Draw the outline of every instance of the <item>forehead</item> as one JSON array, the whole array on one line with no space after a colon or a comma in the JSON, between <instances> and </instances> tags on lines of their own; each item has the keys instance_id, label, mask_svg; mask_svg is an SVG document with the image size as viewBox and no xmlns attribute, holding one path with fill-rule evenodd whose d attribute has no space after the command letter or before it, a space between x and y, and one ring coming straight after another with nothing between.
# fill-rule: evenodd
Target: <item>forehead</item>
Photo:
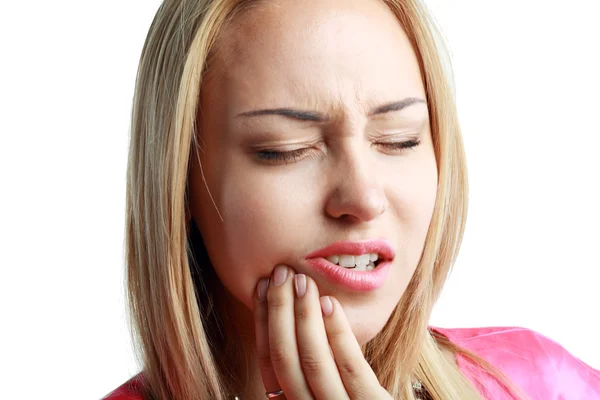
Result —
<instances>
[{"instance_id":1,"label":"forehead","mask_svg":"<svg viewBox=\"0 0 600 400\"><path fill-rule=\"evenodd\" d=\"M209 75L219 84L219 92L226 97L231 114L255 108L282 106L300 106L322 109L357 107L366 109L382 102L400 99L409 96L424 97L424 90L416 56L406 35L398 21L386 5L377 0L282 0L257 3L242 14L226 29L218 43L216 55Z\"/></svg>"}]
</instances>

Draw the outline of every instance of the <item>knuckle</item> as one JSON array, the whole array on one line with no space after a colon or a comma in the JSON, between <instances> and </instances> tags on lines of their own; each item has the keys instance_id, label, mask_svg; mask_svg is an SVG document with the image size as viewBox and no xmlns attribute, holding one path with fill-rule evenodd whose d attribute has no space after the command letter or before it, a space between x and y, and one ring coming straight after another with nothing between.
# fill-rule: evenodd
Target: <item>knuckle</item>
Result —
<instances>
[{"instance_id":1,"label":"knuckle","mask_svg":"<svg viewBox=\"0 0 600 400\"><path fill-rule=\"evenodd\" d=\"M303 322L305 322L309 320L310 318L310 313L308 309L304 307L298 307L296 310L296 320Z\"/></svg>"},{"instance_id":2,"label":"knuckle","mask_svg":"<svg viewBox=\"0 0 600 400\"><path fill-rule=\"evenodd\" d=\"M351 359L345 359L338 362L338 367L343 375L350 377L359 377L359 367L360 363L358 363Z\"/></svg>"},{"instance_id":3,"label":"knuckle","mask_svg":"<svg viewBox=\"0 0 600 400\"><path fill-rule=\"evenodd\" d=\"M352 392L353 394L353 399L361 400L364 399L364 400L376 398L378 399L380 398L384 399L386 397L380 396L380 392L377 392L378 397L373 397L374 393L371 391L366 390L365 388L359 387L354 387Z\"/></svg>"},{"instance_id":4,"label":"knuckle","mask_svg":"<svg viewBox=\"0 0 600 400\"><path fill-rule=\"evenodd\" d=\"M271 309L275 309L282 308L286 305L286 301L285 297L281 295L281 293L268 292L267 297L268 307Z\"/></svg>"},{"instance_id":5,"label":"knuckle","mask_svg":"<svg viewBox=\"0 0 600 400\"><path fill-rule=\"evenodd\" d=\"M283 347L275 347L271 348L270 355L270 360L272 365L274 369L286 369L290 366L291 362L291 356L290 352Z\"/></svg>"},{"instance_id":6,"label":"knuckle","mask_svg":"<svg viewBox=\"0 0 600 400\"><path fill-rule=\"evenodd\" d=\"M329 327L327 331L327 334L329 338L330 342L336 342L340 343L344 342L345 336L346 336L346 332L341 328L337 327Z\"/></svg>"},{"instance_id":7,"label":"knuckle","mask_svg":"<svg viewBox=\"0 0 600 400\"><path fill-rule=\"evenodd\" d=\"M262 354L258 356L258 360L259 366L262 370L267 370L272 369L272 365L271 360L269 354Z\"/></svg>"},{"instance_id":8,"label":"knuckle","mask_svg":"<svg viewBox=\"0 0 600 400\"><path fill-rule=\"evenodd\" d=\"M303 369L305 373L310 374L317 374L322 372L324 368L324 361L320 358L314 355L310 354L305 354L300 357L300 361Z\"/></svg>"}]
</instances>

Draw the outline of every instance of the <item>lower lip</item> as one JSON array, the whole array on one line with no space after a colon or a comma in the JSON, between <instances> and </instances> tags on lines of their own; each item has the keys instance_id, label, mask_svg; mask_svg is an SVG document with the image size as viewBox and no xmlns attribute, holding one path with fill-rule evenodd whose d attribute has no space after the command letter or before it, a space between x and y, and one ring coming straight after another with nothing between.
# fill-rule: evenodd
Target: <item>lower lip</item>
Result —
<instances>
[{"instance_id":1,"label":"lower lip","mask_svg":"<svg viewBox=\"0 0 600 400\"><path fill-rule=\"evenodd\" d=\"M360 271L344 268L330 262L324 258L315 258L307 259L307 261L315 270L326 278L330 282L334 284L341 285L349 289L356 291L368 291L376 289L383 286L391 268L392 262L390 261L380 262L375 269L367 271Z\"/></svg>"}]
</instances>

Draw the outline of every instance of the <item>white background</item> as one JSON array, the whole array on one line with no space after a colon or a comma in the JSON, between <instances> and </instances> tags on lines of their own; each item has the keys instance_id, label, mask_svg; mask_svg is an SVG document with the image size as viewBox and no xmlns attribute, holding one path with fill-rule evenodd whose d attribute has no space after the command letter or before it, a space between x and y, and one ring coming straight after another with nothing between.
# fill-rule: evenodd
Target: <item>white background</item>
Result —
<instances>
[{"instance_id":1,"label":"white background","mask_svg":"<svg viewBox=\"0 0 600 400\"><path fill-rule=\"evenodd\" d=\"M0 8L0 268L0 397L10 399L98 399L138 371L130 346L123 301L123 264L125 177L129 116L138 57L159 1L98 1L2 1ZM600 242L600 58L600 5L594 0L549 1L429 0L430 5L450 42L456 76L457 98L467 152L471 187L469 220L461 255L432 319L432 325L449 327L524 326L548 335L591 366L600 369L600 311L600 263L598 253Z\"/></svg>"}]
</instances>

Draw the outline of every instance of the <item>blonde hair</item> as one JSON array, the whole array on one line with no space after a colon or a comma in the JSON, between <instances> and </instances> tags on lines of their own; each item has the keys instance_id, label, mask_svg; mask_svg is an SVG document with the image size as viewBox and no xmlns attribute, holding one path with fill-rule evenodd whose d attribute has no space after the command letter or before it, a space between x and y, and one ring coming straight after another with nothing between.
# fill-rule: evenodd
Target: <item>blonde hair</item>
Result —
<instances>
[{"instance_id":1,"label":"blonde hair","mask_svg":"<svg viewBox=\"0 0 600 400\"><path fill-rule=\"evenodd\" d=\"M201 82L216 41L240 10L256 2L248 0L165 0L156 13L142 51L136 82L132 113L131 137L127 176L126 219L126 260L128 293L132 330L142 364L147 398L162 400L232 399L232 379L218 358L220 349L215 334L211 292L216 290L218 282L210 272L212 268L207 257L199 265L190 244L189 207L187 200L188 173L195 149ZM421 0L383 0L390 8L404 29L417 55L427 95L432 134L439 174L436 203L422 255L414 275L399 303L382 331L363 347L364 353L384 388L396 399L414 399L411 380L416 378L422 381L434 400L482 398L454 364L449 362L442 353L442 347L471 359L498 380L514 398L527 398L506 377L487 362L427 328L431 310L440 293L460 247L466 220L468 190L466 164L452 87L453 77L445 46L432 18Z\"/></svg>"}]
</instances>

